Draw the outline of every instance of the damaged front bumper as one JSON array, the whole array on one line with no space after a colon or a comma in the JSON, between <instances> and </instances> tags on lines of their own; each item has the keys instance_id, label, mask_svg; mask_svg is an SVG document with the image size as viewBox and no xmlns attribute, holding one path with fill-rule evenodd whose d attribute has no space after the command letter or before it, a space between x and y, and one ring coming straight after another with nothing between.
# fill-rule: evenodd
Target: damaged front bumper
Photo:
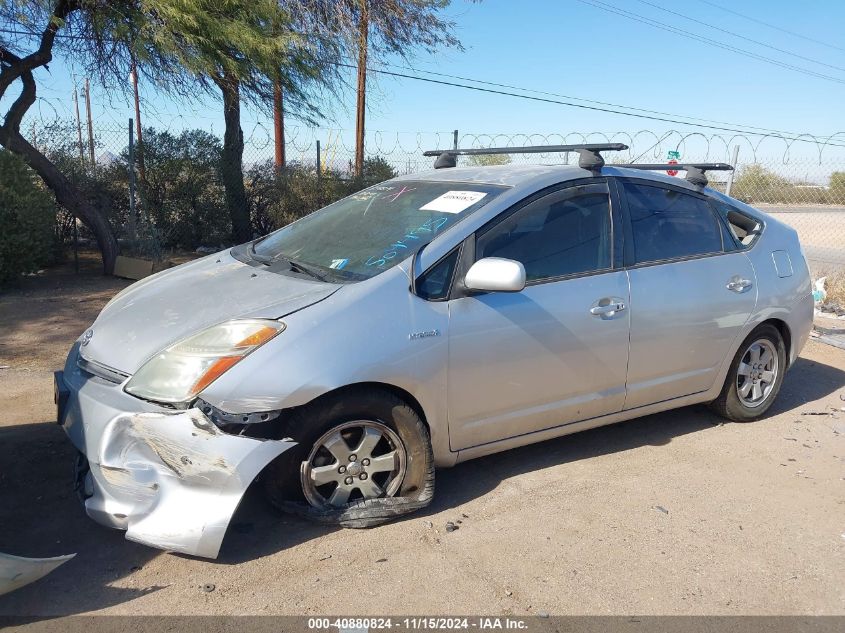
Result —
<instances>
[{"instance_id":1,"label":"damaged front bumper","mask_svg":"<svg viewBox=\"0 0 845 633\"><path fill-rule=\"evenodd\" d=\"M217 557L229 522L246 490L261 470L277 457L296 445L291 441L262 440L224 433L198 409L174 410L163 408L126 394L120 385L82 370L77 364L78 350L76 346L71 350L64 372L57 374L58 423L63 426L72 443L87 458L87 467L80 471L79 489L88 515L101 524L125 530L127 539L162 549L211 558Z\"/></svg>"}]
</instances>

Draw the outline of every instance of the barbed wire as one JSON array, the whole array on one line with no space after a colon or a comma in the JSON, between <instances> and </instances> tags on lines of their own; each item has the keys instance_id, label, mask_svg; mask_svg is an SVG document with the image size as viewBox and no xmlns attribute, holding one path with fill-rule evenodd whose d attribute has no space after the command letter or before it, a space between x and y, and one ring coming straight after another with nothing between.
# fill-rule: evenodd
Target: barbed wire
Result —
<instances>
[{"instance_id":1,"label":"barbed wire","mask_svg":"<svg viewBox=\"0 0 845 633\"><path fill-rule=\"evenodd\" d=\"M787 166L798 160L803 165L845 164L845 131L822 137L804 134L791 138L777 133L755 134L725 134L673 129L659 133L646 128L636 131L588 132L575 131L544 133L490 133L458 132L459 147L510 147L597 142L621 142L629 146L628 150L614 154L614 162L635 162L646 158L658 160L665 159L669 151L679 152L687 159L728 162L735 147L739 147L743 163L765 162ZM375 129L367 132L365 140L366 153L385 157L418 158L424 150L449 148L453 143L453 134L448 132L400 132ZM334 127L308 127L296 125L285 125L285 143L288 151L297 154L314 153L316 141L320 140L325 148L344 155L354 154L354 136L350 130ZM60 128L75 129L76 121L58 111L49 99L40 99L26 125L35 131ZM248 123L244 132L245 153L257 156L272 154L273 142L272 124L256 119ZM216 136L221 136L210 120L197 127L195 119L178 115L166 121L156 115L151 117L155 131L177 135L187 129L202 129ZM129 143L120 137L128 132L127 128L113 123L95 122L94 127L100 137L113 139L106 149L118 154ZM549 160L554 156L541 154L534 159ZM79 124L87 130L86 121Z\"/></svg>"},{"instance_id":2,"label":"barbed wire","mask_svg":"<svg viewBox=\"0 0 845 633\"><path fill-rule=\"evenodd\" d=\"M699 162L730 162L738 146L737 170L732 178L725 172L712 172L710 186L725 192L731 179L731 195L763 209L797 229L814 271L845 268L845 147L831 141L845 138L845 132L819 138L804 134L802 143L775 133L763 135L717 134L680 130L657 131L644 129L638 131L526 133L490 133L458 132L457 144L465 148L559 145L594 142L622 142L630 148L607 156L609 163L665 162L671 152L680 154L679 160ZM120 183L110 187L111 207L125 213L128 197L126 154L130 131L129 126L103 122L95 123L89 135L86 122L63 116L46 105L22 127L33 143L47 153L66 157L63 166L85 185L84 169L93 139L97 166L121 172ZM326 184L353 180L354 135L342 128L285 125L285 149L289 167L312 179L298 191L307 198L296 202L298 212L308 212L350 192L349 188ZM394 174L410 174L432 168L431 159L421 156L424 150L451 148L455 141L454 131L402 132L373 129L365 135L366 154L382 180ZM168 201L154 228L161 243L191 245L213 243L225 234L226 220L221 185L209 171L205 216L184 201ZM274 138L271 123L258 119L244 124L244 168L253 199L276 210L273 222L259 222L262 232L290 219L289 208L292 202L278 203L279 191L271 190L274 179ZM199 126L190 118L159 127L157 118L149 117L155 123L144 142L161 142L162 134L171 134L168 147L179 147L179 135L199 130L211 135L210 142L220 145L220 134L204 119ZM577 153L563 154L516 154L495 158L495 162L577 164ZM191 162L189 140L179 150L180 160ZM460 157L461 164L486 164L471 157ZM255 190L256 182L271 189ZM157 167L147 163L148 174Z\"/></svg>"}]
</instances>

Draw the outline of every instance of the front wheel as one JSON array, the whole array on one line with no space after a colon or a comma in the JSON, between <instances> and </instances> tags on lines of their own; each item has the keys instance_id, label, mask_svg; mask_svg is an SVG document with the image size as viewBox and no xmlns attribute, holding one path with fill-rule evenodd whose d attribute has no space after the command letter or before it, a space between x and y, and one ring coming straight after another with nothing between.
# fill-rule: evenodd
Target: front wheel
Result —
<instances>
[{"instance_id":1,"label":"front wheel","mask_svg":"<svg viewBox=\"0 0 845 633\"><path fill-rule=\"evenodd\" d=\"M733 360L724 385L719 397L711 403L711 407L722 416L737 422L752 421L762 416L773 403L780 389L786 368L786 351L783 339L776 327L769 325L762 325L753 331L743 342Z\"/></svg>"},{"instance_id":2,"label":"front wheel","mask_svg":"<svg viewBox=\"0 0 845 633\"><path fill-rule=\"evenodd\" d=\"M392 429L382 422L373 420L355 420L332 427L315 442L308 456L301 464L301 485L304 496L310 505L321 509L338 508L358 499L364 500L395 496L399 490L406 473L407 454L404 443Z\"/></svg>"},{"instance_id":3,"label":"front wheel","mask_svg":"<svg viewBox=\"0 0 845 633\"><path fill-rule=\"evenodd\" d=\"M416 411L389 391L373 388L351 388L328 396L297 410L287 425L287 432L299 445L272 465L263 477L268 498L277 508L325 523L351 527L370 527L430 504L434 490L434 464L428 429Z\"/></svg>"}]
</instances>

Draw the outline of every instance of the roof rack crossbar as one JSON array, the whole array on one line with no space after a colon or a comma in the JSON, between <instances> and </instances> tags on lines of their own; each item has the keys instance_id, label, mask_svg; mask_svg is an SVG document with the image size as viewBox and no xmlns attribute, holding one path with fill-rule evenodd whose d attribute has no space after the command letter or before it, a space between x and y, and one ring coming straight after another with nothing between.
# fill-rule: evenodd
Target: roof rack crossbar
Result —
<instances>
[{"instance_id":1,"label":"roof rack crossbar","mask_svg":"<svg viewBox=\"0 0 845 633\"><path fill-rule=\"evenodd\" d=\"M438 150L429 150L422 153L427 157L438 157L433 165L435 169L455 167L457 163L456 159L458 155L466 155L475 156L480 155L509 154L552 153L578 152L580 156L579 163L580 167L594 171L598 170L605 164L600 152L605 151L622 151L628 149L627 145L620 143L590 143L591 144L555 145L487 148L461 148Z\"/></svg>"},{"instance_id":2,"label":"roof rack crossbar","mask_svg":"<svg viewBox=\"0 0 845 633\"><path fill-rule=\"evenodd\" d=\"M671 170L686 171L686 175L685 179L692 184L701 187L707 186L708 182L705 171L734 171L734 166L724 163L686 163L668 164L615 164L609 166L616 167L623 167L628 169L632 169L656 171L667 171Z\"/></svg>"}]
</instances>

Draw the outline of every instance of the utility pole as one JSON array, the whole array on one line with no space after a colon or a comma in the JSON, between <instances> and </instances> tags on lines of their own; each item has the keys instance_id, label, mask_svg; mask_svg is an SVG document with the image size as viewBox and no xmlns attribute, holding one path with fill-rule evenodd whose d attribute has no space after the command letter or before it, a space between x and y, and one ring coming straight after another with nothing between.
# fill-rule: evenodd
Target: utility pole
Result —
<instances>
[{"instance_id":1,"label":"utility pole","mask_svg":"<svg viewBox=\"0 0 845 633\"><path fill-rule=\"evenodd\" d=\"M356 129L355 168L355 175L359 177L363 174L364 152L365 120L366 67L367 63L368 35L368 0L360 0L360 8L359 37L358 39L359 49L357 75L357 106Z\"/></svg>"},{"instance_id":2,"label":"utility pole","mask_svg":"<svg viewBox=\"0 0 845 633\"><path fill-rule=\"evenodd\" d=\"M283 95L281 82L277 79L274 84L273 107L274 129L274 146L275 150L274 163L277 172L282 170L285 166L284 126L283 119Z\"/></svg>"},{"instance_id":3,"label":"utility pole","mask_svg":"<svg viewBox=\"0 0 845 633\"><path fill-rule=\"evenodd\" d=\"M130 242L133 248L135 244L137 225L136 196L135 193L135 161L133 125L133 121L130 117L128 121L128 150L129 202L129 208L128 229Z\"/></svg>"},{"instance_id":4,"label":"utility pole","mask_svg":"<svg viewBox=\"0 0 845 633\"><path fill-rule=\"evenodd\" d=\"M95 163L94 134L93 132L91 103L90 92L90 85L89 78L86 77L85 82L85 95L86 105L89 151L89 159L92 167Z\"/></svg>"},{"instance_id":5,"label":"utility pole","mask_svg":"<svg viewBox=\"0 0 845 633\"><path fill-rule=\"evenodd\" d=\"M134 54L131 59L130 78L132 84L134 96L135 120L138 149L137 155L139 178L142 184L146 183L146 177L143 146L142 131L137 72Z\"/></svg>"},{"instance_id":6,"label":"utility pole","mask_svg":"<svg viewBox=\"0 0 845 633\"><path fill-rule=\"evenodd\" d=\"M74 76L73 99L77 124L78 142L78 148L81 161L84 161L84 157L81 122L78 100L77 84Z\"/></svg>"}]
</instances>

